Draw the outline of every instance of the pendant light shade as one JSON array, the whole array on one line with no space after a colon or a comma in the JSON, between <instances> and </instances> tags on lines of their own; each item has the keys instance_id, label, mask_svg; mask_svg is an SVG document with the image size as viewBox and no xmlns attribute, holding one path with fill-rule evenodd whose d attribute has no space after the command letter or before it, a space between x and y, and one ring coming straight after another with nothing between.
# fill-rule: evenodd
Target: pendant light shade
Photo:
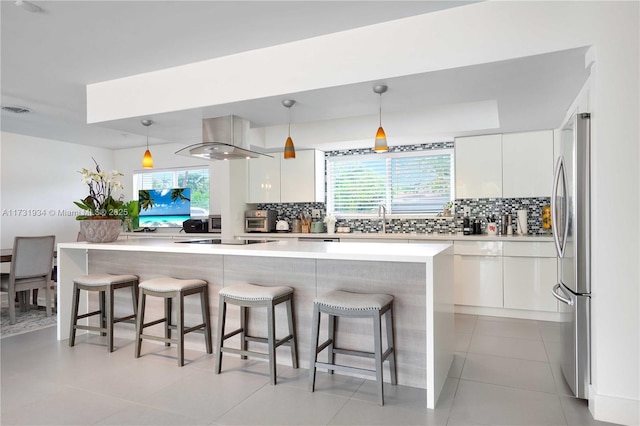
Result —
<instances>
[{"instance_id":1,"label":"pendant light shade","mask_svg":"<svg viewBox=\"0 0 640 426\"><path fill-rule=\"evenodd\" d=\"M375 139L374 151L377 153L386 152L388 151L388 148L386 135L381 123L382 98L382 94L387 91L387 85L377 85L372 88L374 92L380 95L379 118L379 127L376 134Z\"/></svg>"},{"instance_id":2,"label":"pendant light shade","mask_svg":"<svg viewBox=\"0 0 640 426\"><path fill-rule=\"evenodd\" d=\"M144 119L146 120L141 120L142 125L147 128L146 148L147 148L144 154L142 161L142 168L147 169L153 168L153 159L149 149L149 143L148 145L149 135L149 126L153 124L153 120Z\"/></svg>"},{"instance_id":3,"label":"pendant light shade","mask_svg":"<svg viewBox=\"0 0 640 426\"><path fill-rule=\"evenodd\" d=\"M297 102L294 100L287 99L282 101L283 105L288 109L288 136L285 143L284 152L284 159L295 159L295 149L291 135L291 107Z\"/></svg>"}]
</instances>

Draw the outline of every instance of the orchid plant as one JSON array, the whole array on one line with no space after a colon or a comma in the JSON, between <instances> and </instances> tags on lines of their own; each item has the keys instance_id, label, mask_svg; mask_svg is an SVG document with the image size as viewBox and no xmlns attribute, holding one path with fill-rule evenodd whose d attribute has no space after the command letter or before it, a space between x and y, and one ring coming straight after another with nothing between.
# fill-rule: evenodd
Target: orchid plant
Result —
<instances>
[{"instance_id":1,"label":"orchid plant","mask_svg":"<svg viewBox=\"0 0 640 426\"><path fill-rule=\"evenodd\" d=\"M95 164L95 171L83 168L80 172L82 176L82 181L89 187L89 195L85 198L79 201L74 201L74 204L84 210L91 214L75 216L77 220L94 219L120 219L128 214L124 206L124 202L120 199L115 199L113 195L114 189L123 189L123 186L119 179L124 174L114 170L109 173L104 172L96 161L92 158Z\"/></svg>"}]
</instances>

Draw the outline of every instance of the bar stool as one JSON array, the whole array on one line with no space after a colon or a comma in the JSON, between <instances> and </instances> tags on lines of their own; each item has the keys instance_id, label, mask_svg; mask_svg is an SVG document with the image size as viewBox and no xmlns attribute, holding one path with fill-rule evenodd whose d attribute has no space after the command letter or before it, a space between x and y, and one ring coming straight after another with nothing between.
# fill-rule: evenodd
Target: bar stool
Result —
<instances>
[{"instance_id":1,"label":"bar stool","mask_svg":"<svg viewBox=\"0 0 640 426\"><path fill-rule=\"evenodd\" d=\"M384 406L383 385L383 362L388 359L390 369L391 381L392 385L397 385L393 325L393 296L385 294L362 294L343 291L333 291L314 299L314 306L312 324L312 345L311 350L309 390L313 393L315 386L316 368L326 368L332 374L334 370L376 376L379 404ZM366 352L336 347L336 317L371 318L373 322L374 352ZM375 359L375 369L372 370L341 365L335 363L335 354L344 354ZM322 312L329 316L328 339L319 346L319 339L320 321ZM382 342L381 319L385 315L387 346L386 352L382 352ZM328 363L317 362L318 354L326 348L328 349Z\"/></svg>"},{"instance_id":2,"label":"bar stool","mask_svg":"<svg viewBox=\"0 0 640 426\"><path fill-rule=\"evenodd\" d=\"M251 356L268 359L270 371L270 381L271 385L276 385L276 348L284 344L290 346L293 369L298 367L297 342L295 328L293 289L285 286L276 286L270 287L251 284L238 284L220 289L218 333L216 343L216 360L215 373L220 374L222 363L222 353L227 352L241 355L241 360ZM251 336L247 334L248 315L247 308L255 308L264 306L267 310L267 338ZM285 337L276 341L275 318L275 306L286 301L289 334ZM240 307L240 328L225 335L225 325L227 304L232 304ZM248 342L268 343L268 353L264 353L248 350ZM240 349L224 347L224 341L240 333Z\"/></svg>"},{"instance_id":3,"label":"bar stool","mask_svg":"<svg viewBox=\"0 0 640 426\"><path fill-rule=\"evenodd\" d=\"M204 332L207 353L212 354L212 345L208 289L208 282L198 279L180 279L169 277L160 277L144 281L139 284L138 316L136 324L136 336L135 359L140 357L142 340L146 339L164 342L167 347L172 343L177 344L178 354L178 364L181 368L184 364L184 336L192 331L203 330ZM193 294L200 294L202 318L202 323L185 329L184 320L184 297ZM148 323L144 323L146 295L164 298L164 317ZM165 337L143 334L143 329L160 323L165 323ZM177 322L175 326L171 323L172 303L172 298L177 298ZM171 328L176 328L178 333L177 339L171 339Z\"/></svg>"},{"instance_id":4,"label":"bar stool","mask_svg":"<svg viewBox=\"0 0 640 426\"><path fill-rule=\"evenodd\" d=\"M69 342L70 347L75 346L75 340L76 330L83 330L98 331L107 336L107 346L109 352L113 352L113 325L116 323L130 320L136 317L137 311L137 298L138 276L134 275L90 274L78 277L73 280L73 290L72 309ZM114 290L127 287L131 289L132 296L133 314L117 318L114 317ZM78 315L79 302L81 290L99 292L99 310ZM78 325L77 320L100 314L100 327L85 325Z\"/></svg>"}]
</instances>

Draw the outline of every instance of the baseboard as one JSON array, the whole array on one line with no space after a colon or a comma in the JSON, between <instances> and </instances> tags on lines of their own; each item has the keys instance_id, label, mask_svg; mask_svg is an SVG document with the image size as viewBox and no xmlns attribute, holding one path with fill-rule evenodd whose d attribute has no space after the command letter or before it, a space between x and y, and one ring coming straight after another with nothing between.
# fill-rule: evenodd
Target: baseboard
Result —
<instances>
[{"instance_id":1,"label":"baseboard","mask_svg":"<svg viewBox=\"0 0 640 426\"><path fill-rule=\"evenodd\" d=\"M589 389L589 409L592 415L595 420L626 425L636 425L640 424L640 400L635 400L602 395L598 395L592 385Z\"/></svg>"},{"instance_id":2,"label":"baseboard","mask_svg":"<svg viewBox=\"0 0 640 426\"><path fill-rule=\"evenodd\" d=\"M454 305L454 312L457 313L488 316L533 320L557 322L561 322L561 317L559 313L555 312L531 311L525 310L498 308L483 307L460 305Z\"/></svg>"}]
</instances>

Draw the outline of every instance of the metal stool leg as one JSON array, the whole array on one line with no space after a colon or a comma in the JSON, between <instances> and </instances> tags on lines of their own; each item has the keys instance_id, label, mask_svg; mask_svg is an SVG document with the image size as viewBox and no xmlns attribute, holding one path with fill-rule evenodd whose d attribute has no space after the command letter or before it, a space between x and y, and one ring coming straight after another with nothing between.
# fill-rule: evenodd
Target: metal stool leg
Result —
<instances>
[{"instance_id":1,"label":"metal stool leg","mask_svg":"<svg viewBox=\"0 0 640 426\"><path fill-rule=\"evenodd\" d=\"M99 298L100 320L100 327L104 329L106 328L106 314L105 295L105 291L99 291ZM101 336L106 336L107 333L105 331L101 331Z\"/></svg>"},{"instance_id":2,"label":"metal stool leg","mask_svg":"<svg viewBox=\"0 0 640 426\"><path fill-rule=\"evenodd\" d=\"M292 365L294 369L298 369L298 359L297 342L295 324L295 313L294 306L293 293L290 298L287 302L287 309L288 321L289 333L292 337L290 344L291 349Z\"/></svg>"},{"instance_id":3,"label":"metal stool leg","mask_svg":"<svg viewBox=\"0 0 640 426\"><path fill-rule=\"evenodd\" d=\"M138 314L136 320L136 338L135 355L134 353L135 358L139 358L140 356L142 339L141 335L143 330L145 309L146 295L143 288L139 290L138 307Z\"/></svg>"},{"instance_id":4,"label":"metal stool leg","mask_svg":"<svg viewBox=\"0 0 640 426\"><path fill-rule=\"evenodd\" d=\"M272 385L276 385L276 357L275 353L276 349L275 346L276 342L275 337L275 305L271 304L267 306L267 310L268 344L268 351L270 375L270 381Z\"/></svg>"},{"instance_id":5,"label":"metal stool leg","mask_svg":"<svg viewBox=\"0 0 640 426\"><path fill-rule=\"evenodd\" d=\"M214 369L216 374L219 374L221 370L222 358L222 350L224 342L226 311L227 305L224 296L219 296L219 309L218 328L218 332L216 338L216 361Z\"/></svg>"},{"instance_id":6,"label":"metal stool leg","mask_svg":"<svg viewBox=\"0 0 640 426\"><path fill-rule=\"evenodd\" d=\"M334 315L327 313L328 319L328 337L329 345L327 346L328 354L327 352L328 360L328 364L335 364L335 354L334 350L335 346L335 338L338 318ZM330 374L334 374L334 370L329 370L328 373Z\"/></svg>"},{"instance_id":7,"label":"metal stool leg","mask_svg":"<svg viewBox=\"0 0 640 426\"><path fill-rule=\"evenodd\" d=\"M114 291L113 286L109 286L109 288L104 291L105 297L106 318L105 322L106 324L107 344L109 352L113 352L113 329L114 295Z\"/></svg>"},{"instance_id":8,"label":"metal stool leg","mask_svg":"<svg viewBox=\"0 0 640 426\"><path fill-rule=\"evenodd\" d=\"M201 302L201 308L203 320L205 327L204 334L205 332L205 338L206 350L208 354L212 354L212 340L211 329L210 314L208 294L208 289L206 286L200 294Z\"/></svg>"},{"instance_id":9,"label":"metal stool leg","mask_svg":"<svg viewBox=\"0 0 640 426\"><path fill-rule=\"evenodd\" d=\"M372 313L373 325L375 359L376 381L379 401L380 405L384 405L383 386L383 369L382 350L381 327L381 316L379 311Z\"/></svg>"},{"instance_id":10,"label":"metal stool leg","mask_svg":"<svg viewBox=\"0 0 640 426\"><path fill-rule=\"evenodd\" d=\"M240 338L241 346L241 350L246 351L248 348L248 342L246 338L248 333L247 334L248 320L248 309L244 306L240 306L240 319L241 323L240 327L241 329ZM241 360L247 360L247 355L241 355Z\"/></svg>"},{"instance_id":11,"label":"metal stool leg","mask_svg":"<svg viewBox=\"0 0 640 426\"><path fill-rule=\"evenodd\" d=\"M390 308L385 314L386 329L387 339L387 347L392 349L392 350L388 357L390 370L390 377L392 385L397 385L397 370L396 366L395 345L395 340L393 326L393 304L391 304Z\"/></svg>"},{"instance_id":12,"label":"metal stool leg","mask_svg":"<svg viewBox=\"0 0 640 426\"><path fill-rule=\"evenodd\" d=\"M318 306L314 305L313 315L312 322L312 330L311 347L309 369L309 389L312 393L315 389L316 371L316 363L317 359L319 338L320 320L320 314Z\"/></svg>"},{"instance_id":13,"label":"metal stool leg","mask_svg":"<svg viewBox=\"0 0 640 426\"><path fill-rule=\"evenodd\" d=\"M178 364L181 368L184 364L184 294L180 291L176 296L178 300L177 313L177 330L179 335L177 344L178 348Z\"/></svg>"},{"instance_id":14,"label":"metal stool leg","mask_svg":"<svg viewBox=\"0 0 640 426\"><path fill-rule=\"evenodd\" d=\"M70 329L69 342L69 346L73 347L75 343L76 328L78 312L80 293L78 286L74 282L73 290L72 311Z\"/></svg>"}]
</instances>

